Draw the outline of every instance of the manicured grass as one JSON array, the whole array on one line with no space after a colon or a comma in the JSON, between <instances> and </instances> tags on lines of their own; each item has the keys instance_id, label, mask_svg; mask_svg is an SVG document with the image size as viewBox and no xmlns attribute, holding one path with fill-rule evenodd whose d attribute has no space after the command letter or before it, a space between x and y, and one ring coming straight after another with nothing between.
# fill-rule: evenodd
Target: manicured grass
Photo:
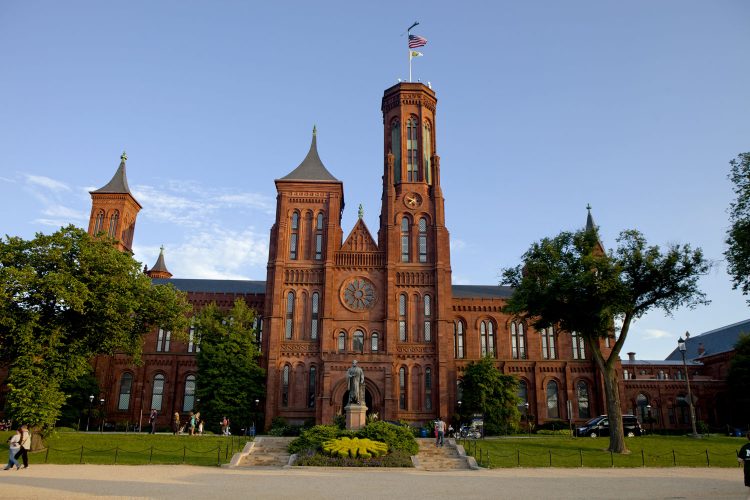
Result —
<instances>
[{"instance_id":1,"label":"manicured grass","mask_svg":"<svg viewBox=\"0 0 750 500\"><path fill-rule=\"evenodd\" d=\"M606 449L609 443L608 438L534 437L520 437L489 438L482 440L460 440L459 444L465 445L467 454L475 457L482 466L495 468L504 467L564 467L667 467L676 466L703 467L737 467L736 453L747 439L718 436L696 439L686 436L645 436L625 439L630 454L611 454Z\"/></svg>"},{"instance_id":2,"label":"manicured grass","mask_svg":"<svg viewBox=\"0 0 750 500\"><path fill-rule=\"evenodd\" d=\"M29 454L30 464L46 463L59 464L85 463L90 464L182 464L215 466L221 463L228 463L234 452L240 451L249 438L234 436L230 437L218 436L180 436L140 433L95 433L61 432L47 439L47 449ZM0 431L0 453L5 461L8 452L7 440L13 433Z\"/></svg>"}]
</instances>

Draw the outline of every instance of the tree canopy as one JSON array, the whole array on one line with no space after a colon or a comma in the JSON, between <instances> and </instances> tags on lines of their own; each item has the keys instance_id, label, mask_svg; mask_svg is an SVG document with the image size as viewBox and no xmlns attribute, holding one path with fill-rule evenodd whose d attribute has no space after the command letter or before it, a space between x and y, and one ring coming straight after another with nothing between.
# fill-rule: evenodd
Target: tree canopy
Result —
<instances>
[{"instance_id":1,"label":"tree canopy","mask_svg":"<svg viewBox=\"0 0 750 500\"><path fill-rule=\"evenodd\" d=\"M485 432L492 435L508 433L518 428L518 423L520 419L518 389L518 381L514 376L501 373L495 366L492 358L486 356L477 362L471 362L466 368L460 382L460 386L462 393L462 403L460 409L460 417L464 419L475 413L483 413Z\"/></svg>"},{"instance_id":2,"label":"tree canopy","mask_svg":"<svg viewBox=\"0 0 750 500\"><path fill-rule=\"evenodd\" d=\"M750 420L750 334L742 334L733 348L735 351L731 362L728 374L727 381L732 403L732 411L733 423L745 426Z\"/></svg>"},{"instance_id":3,"label":"tree canopy","mask_svg":"<svg viewBox=\"0 0 750 500\"><path fill-rule=\"evenodd\" d=\"M693 250L689 245L670 244L664 251L657 246L648 246L642 234L634 230L623 231L617 240L619 247L607 253L603 250L596 228L573 232L563 232L553 238L546 238L532 245L522 258L524 264L503 271L503 282L515 288L504 310L526 320L537 329L556 326L566 332L577 332L584 340L603 376L609 417L611 422L610 451L627 452L622 431L621 411L615 373L619 356L632 322L651 310L660 309L667 314L682 306L692 307L708 302L699 287L699 280L710 268L700 249ZM602 351L600 339L614 336L614 342L608 354Z\"/></svg>"},{"instance_id":4,"label":"tree canopy","mask_svg":"<svg viewBox=\"0 0 750 500\"><path fill-rule=\"evenodd\" d=\"M0 362L9 368L7 408L9 415L18 421L48 429L56 422L66 398L61 386L64 382L76 379L88 371L90 359L95 355L122 352L132 355L137 362L141 351L143 335L158 324L175 332L187 329L189 306L184 295L168 285L153 286L150 279L142 272L140 262L114 248L111 240L92 238L84 231L71 225L48 235L39 233L31 240L8 236L0 242Z\"/></svg>"},{"instance_id":5,"label":"tree canopy","mask_svg":"<svg viewBox=\"0 0 750 500\"><path fill-rule=\"evenodd\" d=\"M733 279L733 289L741 288L743 295L750 295L750 153L742 153L729 162L731 167L729 178L734 185L735 200L729 206L730 226L727 232L726 242L728 246L724 254L728 264L728 272Z\"/></svg>"},{"instance_id":6,"label":"tree canopy","mask_svg":"<svg viewBox=\"0 0 750 500\"><path fill-rule=\"evenodd\" d=\"M237 299L230 310L224 312L214 303L208 305L195 316L195 325L200 337L200 351L197 356L198 369L196 394L201 401L197 408L210 429L217 430L222 416L227 416L233 424L235 430L245 427L254 420L260 420L259 408L255 401L265 394L265 371L257 364L260 356L254 325L255 314L242 299Z\"/></svg>"}]
</instances>

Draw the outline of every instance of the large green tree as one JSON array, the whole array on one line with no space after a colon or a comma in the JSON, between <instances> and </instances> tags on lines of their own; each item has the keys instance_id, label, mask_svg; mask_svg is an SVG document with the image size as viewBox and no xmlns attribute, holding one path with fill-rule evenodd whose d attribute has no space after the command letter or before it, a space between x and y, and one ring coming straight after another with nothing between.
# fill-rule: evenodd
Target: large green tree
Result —
<instances>
[{"instance_id":1,"label":"large green tree","mask_svg":"<svg viewBox=\"0 0 750 500\"><path fill-rule=\"evenodd\" d=\"M255 402L265 394L265 371L259 367L258 361L260 356L254 326L255 312L241 299L237 299L230 310L224 312L214 303L208 305L195 316L195 324L200 336L200 351L197 356L198 369L196 394L201 401L197 408L201 413L201 418L205 420L209 429L217 430L222 416L228 416L235 432L260 418L259 409Z\"/></svg>"},{"instance_id":2,"label":"large green tree","mask_svg":"<svg viewBox=\"0 0 750 500\"><path fill-rule=\"evenodd\" d=\"M190 308L184 295L170 286L153 286L150 279L142 273L140 264L129 255L115 249L111 240L92 238L84 231L71 225L49 235L38 234L31 240L8 236L0 242L0 362L8 368L8 393L6 409L12 418L45 431L53 426L66 399L62 384L79 377L89 370L89 361L94 355L124 352L139 360L143 335L158 324L175 332L186 330Z\"/></svg>"},{"instance_id":3,"label":"large green tree","mask_svg":"<svg viewBox=\"0 0 750 500\"><path fill-rule=\"evenodd\" d=\"M516 430L520 419L518 389L518 381L514 376L502 374L495 366L493 358L485 357L479 361L470 363L466 368L460 381L462 396L460 411L460 416L463 421L475 413L484 413L484 422L485 432L489 434L503 434Z\"/></svg>"},{"instance_id":4,"label":"large green tree","mask_svg":"<svg viewBox=\"0 0 750 500\"><path fill-rule=\"evenodd\" d=\"M750 334L742 334L733 348L735 351L730 366L727 379L727 383L732 403L732 423L746 427L750 420Z\"/></svg>"},{"instance_id":5,"label":"large green tree","mask_svg":"<svg viewBox=\"0 0 750 500\"><path fill-rule=\"evenodd\" d=\"M734 185L735 200L730 204L729 212L730 216L730 226L727 232L726 242L728 247L724 254L728 264L728 272L733 279L733 289L741 288L743 295L750 295L750 153L742 153L729 162L731 167L729 178Z\"/></svg>"},{"instance_id":6,"label":"large green tree","mask_svg":"<svg viewBox=\"0 0 750 500\"><path fill-rule=\"evenodd\" d=\"M611 430L609 450L619 453L627 452L623 434L621 409L616 374L616 368L620 352L630 330L632 322L652 310L660 309L667 314L682 306L692 307L708 302L698 285L699 280L710 268L700 249L692 250L689 245L670 244L663 252L658 246L649 246L640 232L633 230L623 231L617 240L618 247L606 254L600 243L597 230L592 227L578 232L564 232L553 238L546 238L532 245L522 257L523 264L503 271L504 282L515 289L504 310L531 322L537 330L555 325L567 332L577 332L583 339L602 375ZM599 340L614 335L616 339L608 355L601 351Z\"/></svg>"}]
</instances>

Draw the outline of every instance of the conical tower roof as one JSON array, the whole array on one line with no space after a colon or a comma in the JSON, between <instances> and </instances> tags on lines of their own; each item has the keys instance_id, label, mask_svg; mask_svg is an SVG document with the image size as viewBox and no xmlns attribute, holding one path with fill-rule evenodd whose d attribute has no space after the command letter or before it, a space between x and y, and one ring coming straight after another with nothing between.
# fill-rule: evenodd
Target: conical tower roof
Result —
<instances>
[{"instance_id":1,"label":"conical tower roof","mask_svg":"<svg viewBox=\"0 0 750 500\"><path fill-rule=\"evenodd\" d=\"M156 262L152 268L147 271L147 276L154 278L169 278L173 275L167 268L165 263L164 254L164 246L161 246L159 255Z\"/></svg>"},{"instance_id":2,"label":"conical tower roof","mask_svg":"<svg viewBox=\"0 0 750 500\"><path fill-rule=\"evenodd\" d=\"M277 180L284 181L317 181L340 182L326 168L323 164L320 158L317 150L316 133L316 129L314 126L311 145L307 155L300 165L287 175Z\"/></svg>"},{"instance_id":3,"label":"conical tower roof","mask_svg":"<svg viewBox=\"0 0 750 500\"><path fill-rule=\"evenodd\" d=\"M126 171L126 164L127 156L125 152L122 153L120 164L112 179L104 186L92 192L93 193L105 193L128 194L133 195L131 194L127 180Z\"/></svg>"}]
</instances>

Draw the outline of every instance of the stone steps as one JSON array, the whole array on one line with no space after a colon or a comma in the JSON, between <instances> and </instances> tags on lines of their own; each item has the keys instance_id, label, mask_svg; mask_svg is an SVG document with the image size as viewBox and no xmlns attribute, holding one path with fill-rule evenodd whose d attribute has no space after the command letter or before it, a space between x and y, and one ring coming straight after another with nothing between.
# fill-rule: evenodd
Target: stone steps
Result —
<instances>
[{"instance_id":1,"label":"stone steps","mask_svg":"<svg viewBox=\"0 0 750 500\"><path fill-rule=\"evenodd\" d=\"M290 456L287 450L288 445L295 438L291 437L276 437L260 436L255 439L250 453L241 460L237 467L282 467L288 464Z\"/></svg>"},{"instance_id":2,"label":"stone steps","mask_svg":"<svg viewBox=\"0 0 750 500\"><path fill-rule=\"evenodd\" d=\"M421 438L417 440L419 444L419 451L417 458L419 464L418 468L422 470L431 471L460 470L467 470L471 468L467 462L466 457L459 454L454 441L446 438L442 447L435 447L435 438Z\"/></svg>"}]
</instances>

